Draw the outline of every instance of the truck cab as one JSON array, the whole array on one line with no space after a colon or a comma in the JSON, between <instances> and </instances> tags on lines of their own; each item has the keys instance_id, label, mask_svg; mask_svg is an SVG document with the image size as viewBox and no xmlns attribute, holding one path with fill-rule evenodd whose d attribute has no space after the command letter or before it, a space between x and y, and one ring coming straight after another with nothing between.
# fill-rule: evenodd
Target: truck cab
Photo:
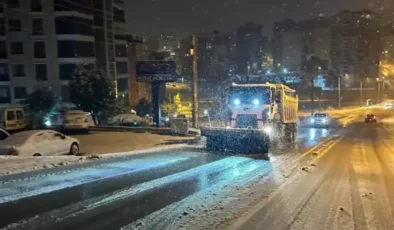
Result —
<instances>
[{"instance_id":1,"label":"truck cab","mask_svg":"<svg viewBox=\"0 0 394 230\"><path fill-rule=\"evenodd\" d=\"M273 108L275 97L275 88L272 86L263 84L261 85L234 85L230 88L229 97L229 106L231 110L231 128L240 128L259 129L263 129L264 126L270 118Z\"/></svg>"}]
</instances>

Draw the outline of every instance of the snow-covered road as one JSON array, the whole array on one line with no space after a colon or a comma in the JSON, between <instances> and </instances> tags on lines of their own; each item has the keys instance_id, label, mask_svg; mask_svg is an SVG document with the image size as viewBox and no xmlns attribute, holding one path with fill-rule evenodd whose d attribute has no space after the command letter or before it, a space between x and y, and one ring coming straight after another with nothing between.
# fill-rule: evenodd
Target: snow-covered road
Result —
<instances>
[{"instance_id":1,"label":"snow-covered road","mask_svg":"<svg viewBox=\"0 0 394 230\"><path fill-rule=\"evenodd\" d=\"M295 145L278 144L271 149L269 161L245 155L225 156L210 153L200 146L184 146L172 149L154 151L149 153L103 159L88 163L30 173L0 177L0 213L7 213L7 218L0 218L0 227L7 229L186 229L379 229L394 229L394 186L392 182L394 178L394 126L391 111L376 111L384 123L372 124L363 123L364 112L373 112L373 108L340 119L348 119L346 128L321 129L301 128Z\"/></svg>"},{"instance_id":2,"label":"snow-covered road","mask_svg":"<svg viewBox=\"0 0 394 230\"><path fill-rule=\"evenodd\" d=\"M218 191L229 189L235 189L234 186L245 186L267 175L276 175L279 184L285 178L297 171L297 162L306 161L311 153L341 134L341 130L307 129L300 129L296 145L288 146L276 145L271 152L271 162L246 156L222 156L208 153L203 149L193 146L187 146L177 149L105 159L85 164L72 165L64 168L49 169L40 172L6 176L0 177L0 185L2 189L0 196L0 212L7 212L10 218L0 220L0 224L4 226L10 223L17 222L17 224L9 225L8 229L32 229L31 226L40 226L40 229L52 229L56 226L68 227L78 229L110 229L124 226L144 218L151 218L157 211L171 209L180 202L184 202L190 199L204 199L205 194L211 194L212 199L206 199L205 205L215 205L222 197ZM99 222L103 215L111 215L111 221ZM94 225L87 224L84 220L88 216L94 219ZM169 221L161 222L152 221L149 223L161 225ZM130 205L134 206L134 210L129 210ZM170 216L178 212L171 212Z\"/></svg>"}]
</instances>

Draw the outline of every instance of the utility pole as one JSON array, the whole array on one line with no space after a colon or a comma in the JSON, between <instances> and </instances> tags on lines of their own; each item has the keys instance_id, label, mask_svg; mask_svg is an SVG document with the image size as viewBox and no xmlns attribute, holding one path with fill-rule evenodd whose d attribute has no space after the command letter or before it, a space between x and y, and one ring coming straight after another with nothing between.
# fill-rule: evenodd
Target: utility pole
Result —
<instances>
[{"instance_id":1,"label":"utility pole","mask_svg":"<svg viewBox=\"0 0 394 230\"><path fill-rule=\"evenodd\" d=\"M379 84L381 84L380 80L377 81L378 89L378 103L382 102L381 101L381 85Z\"/></svg>"},{"instance_id":2,"label":"utility pole","mask_svg":"<svg viewBox=\"0 0 394 230\"><path fill-rule=\"evenodd\" d=\"M312 110L312 114L314 114L314 73L312 73L311 80L311 102Z\"/></svg>"},{"instance_id":3,"label":"utility pole","mask_svg":"<svg viewBox=\"0 0 394 230\"><path fill-rule=\"evenodd\" d=\"M363 103L363 83L361 78L360 80L360 104L362 107Z\"/></svg>"},{"instance_id":4,"label":"utility pole","mask_svg":"<svg viewBox=\"0 0 394 230\"><path fill-rule=\"evenodd\" d=\"M114 79L115 77L114 81L115 95L115 96L117 99L119 95L118 88L118 83L117 78L118 80L117 75L117 69L116 62L113 62L114 68L114 76L115 74Z\"/></svg>"},{"instance_id":5,"label":"utility pole","mask_svg":"<svg viewBox=\"0 0 394 230\"><path fill-rule=\"evenodd\" d=\"M197 58L196 37L194 36L192 36L192 43L190 51L190 55L194 56L193 57L193 100L192 107L193 105L192 118L192 124L193 128L197 128L198 112L198 84L197 86L198 81L198 77Z\"/></svg>"},{"instance_id":6,"label":"utility pole","mask_svg":"<svg viewBox=\"0 0 394 230\"><path fill-rule=\"evenodd\" d=\"M338 108L341 109L341 78L339 75L338 80Z\"/></svg>"}]
</instances>

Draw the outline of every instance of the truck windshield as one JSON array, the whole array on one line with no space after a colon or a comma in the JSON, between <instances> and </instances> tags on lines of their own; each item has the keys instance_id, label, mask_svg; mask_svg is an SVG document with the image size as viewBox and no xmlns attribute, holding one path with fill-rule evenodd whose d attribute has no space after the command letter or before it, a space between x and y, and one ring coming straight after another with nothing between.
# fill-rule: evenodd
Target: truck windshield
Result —
<instances>
[{"instance_id":1,"label":"truck windshield","mask_svg":"<svg viewBox=\"0 0 394 230\"><path fill-rule=\"evenodd\" d=\"M270 104L271 99L270 92L270 87L247 87L244 86L240 87L234 87L230 88L229 97L230 103L238 105L239 104L256 104L254 105Z\"/></svg>"}]
</instances>

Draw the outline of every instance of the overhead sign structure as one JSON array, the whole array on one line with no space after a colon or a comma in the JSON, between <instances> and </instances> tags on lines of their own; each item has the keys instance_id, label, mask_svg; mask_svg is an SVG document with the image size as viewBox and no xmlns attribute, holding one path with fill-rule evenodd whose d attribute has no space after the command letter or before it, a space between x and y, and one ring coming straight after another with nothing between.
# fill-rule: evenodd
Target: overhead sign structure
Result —
<instances>
[{"instance_id":1,"label":"overhead sign structure","mask_svg":"<svg viewBox=\"0 0 394 230\"><path fill-rule=\"evenodd\" d=\"M137 61L136 64L136 77L138 82L172 82L176 81L177 78L176 73L176 65L174 61Z\"/></svg>"}]
</instances>

